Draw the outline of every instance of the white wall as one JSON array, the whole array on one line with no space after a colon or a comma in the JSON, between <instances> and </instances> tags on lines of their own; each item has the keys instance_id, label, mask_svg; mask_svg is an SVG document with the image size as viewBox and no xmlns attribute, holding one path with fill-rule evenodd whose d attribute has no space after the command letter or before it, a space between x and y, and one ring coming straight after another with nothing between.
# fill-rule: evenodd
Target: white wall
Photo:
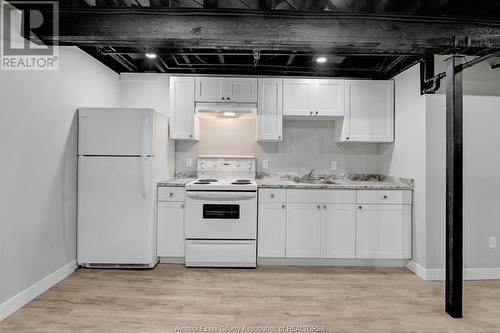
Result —
<instances>
[{"instance_id":1,"label":"white wall","mask_svg":"<svg viewBox=\"0 0 500 333\"><path fill-rule=\"evenodd\" d=\"M388 175L414 179L413 228L412 254L413 260L425 267L426 254L426 217L426 175L425 171L426 155L426 97L420 94L420 74L419 65L416 65L395 77L395 143L386 144L381 147L383 154L383 173Z\"/></svg>"},{"instance_id":2,"label":"white wall","mask_svg":"<svg viewBox=\"0 0 500 333\"><path fill-rule=\"evenodd\" d=\"M464 226L464 268L500 268L500 249L489 249L489 236L500 237L500 221L496 211L500 202L500 97L494 96L475 96L469 95L464 97ZM446 122L445 95L428 96L427 111L429 121L428 128L428 143L427 154L429 162L427 166L427 200L428 204L427 219L427 241L428 245L427 268L436 269L444 268L445 239L446 151L446 141L445 128Z\"/></svg>"},{"instance_id":3,"label":"white wall","mask_svg":"<svg viewBox=\"0 0 500 333\"><path fill-rule=\"evenodd\" d=\"M0 245L0 304L67 264L73 262L76 258L77 136L77 126L76 109L81 106L119 106L119 76L108 68L75 47L61 47L60 52L60 69L56 71L0 71Z\"/></svg>"},{"instance_id":4,"label":"white wall","mask_svg":"<svg viewBox=\"0 0 500 333\"><path fill-rule=\"evenodd\" d=\"M446 123L445 92L446 81L442 80L442 89L435 95L419 96L419 74L417 65L396 77L396 119L395 123L396 139L395 144L384 145L384 171L390 175L415 178L414 205L413 259L425 269L432 270L431 274L435 277L441 276L444 268L445 248ZM500 253L498 249L490 249L488 245L489 236L500 236L500 226L495 210L500 202L500 143L500 72L490 70L490 63L482 63L464 71L464 268L469 269L495 269L487 271L496 273L500 267ZM436 57L436 73L444 70L443 57ZM473 95L480 92L481 96Z\"/></svg>"},{"instance_id":5,"label":"white wall","mask_svg":"<svg viewBox=\"0 0 500 333\"><path fill-rule=\"evenodd\" d=\"M266 173L289 172L305 173L314 168L320 173L344 172L359 173L381 173L381 156L378 144L347 144L335 142L335 129L333 120L323 121L311 120L307 121L293 120L285 120L283 124L283 140L278 143L256 143L256 120L232 119L201 119L200 126L200 141L196 143L180 141L176 143L176 171L195 171L196 162L191 169L185 166L185 158L191 158L195 161L198 154L254 154L257 159L257 171ZM269 160L269 169L263 169L261 163L265 159ZM331 161L337 161L337 171L331 171Z\"/></svg>"},{"instance_id":6,"label":"white wall","mask_svg":"<svg viewBox=\"0 0 500 333\"><path fill-rule=\"evenodd\" d=\"M149 73L122 73L120 76L120 89L121 93L120 100L120 105L124 107L133 107L152 108L168 116L169 104L169 75Z\"/></svg>"}]
</instances>

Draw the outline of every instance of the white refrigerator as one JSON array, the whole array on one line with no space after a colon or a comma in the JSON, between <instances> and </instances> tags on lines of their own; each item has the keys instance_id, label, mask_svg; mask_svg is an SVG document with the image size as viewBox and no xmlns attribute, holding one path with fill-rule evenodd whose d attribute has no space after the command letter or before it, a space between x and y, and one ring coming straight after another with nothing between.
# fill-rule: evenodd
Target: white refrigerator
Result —
<instances>
[{"instance_id":1,"label":"white refrigerator","mask_svg":"<svg viewBox=\"0 0 500 333\"><path fill-rule=\"evenodd\" d=\"M127 108L79 108L78 156L78 198L77 241L77 261L79 265L87 267L114 267L119 266L143 268L155 266L158 260L156 253L157 228L156 213L156 185L159 180L172 178L174 170L175 149L173 141L168 138L168 118L151 109Z\"/></svg>"}]
</instances>

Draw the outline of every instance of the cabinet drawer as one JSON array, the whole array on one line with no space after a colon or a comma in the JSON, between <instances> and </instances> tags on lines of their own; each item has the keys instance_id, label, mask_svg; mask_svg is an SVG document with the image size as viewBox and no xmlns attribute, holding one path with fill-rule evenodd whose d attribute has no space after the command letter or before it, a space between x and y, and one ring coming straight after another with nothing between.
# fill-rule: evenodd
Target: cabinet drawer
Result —
<instances>
[{"instance_id":1,"label":"cabinet drawer","mask_svg":"<svg viewBox=\"0 0 500 333\"><path fill-rule=\"evenodd\" d=\"M287 195L287 202L292 203L355 203L355 190L339 190L317 189L301 189L299 190L288 190Z\"/></svg>"},{"instance_id":2,"label":"cabinet drawer","mask_svg":"<svg viewBox=\"0 0 500 333\"><path fill-rule=\"evenodd\" d=\"M186 199L184 199L184 194L185 188L183 187L158 187L158 201L173 201L182 202Z\"/></svg>"},{"instance_id":3,"label":"cabinet drawer","mask_svg":"<svg viewBox=\"0 0 500 333\"><path fill-rule=\"evenodd\" d=\"M357 190L357 203L364 204L412 204L412 191L408 190Z\"/></svg>"},{"instance_id":4,"label":"cabinet drawer","mask_svg":"<svg viewBox=\"0 0 500 333\"><path fill-rule=\"evenodd\" d=\"M286 202L286 190L284 189L259 189L259 193L258 200L260 202Z\"/></svg>"}]
</instances>

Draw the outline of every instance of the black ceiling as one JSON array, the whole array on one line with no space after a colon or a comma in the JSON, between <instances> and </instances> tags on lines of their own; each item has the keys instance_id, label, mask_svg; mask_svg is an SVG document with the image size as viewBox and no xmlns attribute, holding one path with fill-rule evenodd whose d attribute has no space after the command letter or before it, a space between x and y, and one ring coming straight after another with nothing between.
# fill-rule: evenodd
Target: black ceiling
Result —
<instances>
[{"instance_id":1,"label":"black ceiling","mask_svg":"<svg viewBox=\"0 0 500 333\"><path fill-rule=\"evenodd\" d=\"M157 54L157 59L149 59L145 57L146 49L140 46L136 47L93 47L81 46L82 49L108 66L118 72L144 72L177 73L224 74L256 75L295 76L316 76L387 79L393 76L403 69L419 61L422 57L418 56L392 54L388 55L354 54L323 54L328 60L324 63L316 63L317 54L298 52L289 52L241 50L188 49L158 49L150 50Z\"/></svg>"},{"instance_id":2,"label":"black ceiling","mask_svg":"<svg viewBox=\"0 0 500 333\"><path fill-rule=\"evenodd\" d=\"M383 79L390 78L419 61L425 56L421 51L417 52L380 51L368 52L364 48L360 53L356 52L356 45L352 45L353 52L343 53L336 51L325 51L317 52L292 49L287 50L255 49L249 46L248 49L222 47L216 48L212 45L208 48L203 48L193 42L192 48L186 48L185 41L181 48L158 45L150 46L146 38L144 43L133 44L112 42L108 44L101 42L93 44L73 43L117 72L149 72L223 74L293 76L326 76ZM72 10L80 11L85 15L113 10L118 11L160 11L165 12L183 10L206 11L210 13L230 10L239 13L265 13L269 15L286 13L307 14L316 13L322 15L345 13L352 16L358 13L365 16L392 15L400 20L407 18L419 18L424 26L426 18L457 19L465 18L469 22L488 22L500 26L500 1L477 0L473 1L439 0L307 0L303 1L293 0L60 0L60 7L67 12ZM454 50L447 47L431 53L453 54ZM471 54L481 55L491 51L484 48L476 48ZM154 52L158 56L154 59L145 58L145 52ZM324 63L320 64L315 61L318 56L325 56L328 60ZM456 49L469 49L468 45L462 46ZM279 36L280 31L274 31L275 35ZM397 26L390 27L397 30Z\"/></svg>"}]
</instances>

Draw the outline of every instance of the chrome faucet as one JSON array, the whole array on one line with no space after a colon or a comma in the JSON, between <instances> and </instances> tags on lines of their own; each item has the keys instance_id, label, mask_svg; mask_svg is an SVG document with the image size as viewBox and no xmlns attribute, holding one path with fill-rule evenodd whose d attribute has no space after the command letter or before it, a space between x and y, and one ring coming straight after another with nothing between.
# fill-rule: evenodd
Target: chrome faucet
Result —
<instances>
[{"instance_id":1,"label":"chrome faucet","mask_svg":"<svg viewBox=\"0 0 500 333\"><path fill-rule=\"evenodd\" d=\"M306 178L311 178L312 174L317 170L313 168L314 169L310 169L312 170L307 174Z\"/></svg>"}]
</instances>

